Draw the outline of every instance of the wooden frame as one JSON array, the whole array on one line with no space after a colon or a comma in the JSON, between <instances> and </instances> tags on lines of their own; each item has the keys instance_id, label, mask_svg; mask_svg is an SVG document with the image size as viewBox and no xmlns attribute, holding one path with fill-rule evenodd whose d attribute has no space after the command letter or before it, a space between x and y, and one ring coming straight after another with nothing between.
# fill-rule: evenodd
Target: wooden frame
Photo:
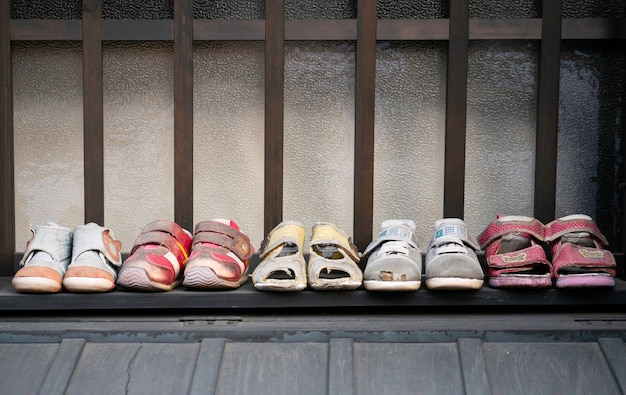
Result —
<instances>
[{"instance_id":1,"label":"wooden frame","mask_svg":"<svg viewBox=\"0 0 626 395\"><path fill-rule=\"evenodd\" d=\"M193 2L189 0L174 0L174 20L103 20L101 0L84 0L82 20L12 20L10 2L0 2L0 234L0 275L13 275L15 256L15 216L11 63L11 41L58 40L83 41L85 159L85 201L85 221L104 221L103 163L102 40L174 40L174 112L176 141L175 156L175 220L190 229L193 225L193 150L193 77L192 40L264 40L266 48L265 93L265 184L264 227L266 233L282 219L283 158L284 40L355 40L357 49L355 128L355 155L354 238L359 249L364 249L371 239L373 203L375 64L376 40L443 40L449 43L447 90L458 94L447 98L444 197L444 216L463 216L464 192L464 162L457 159L465 156L465 126L468 40L505 39L541 41L535 182L535 215L541 220L550 220L554 215L559 64L561 39L626 39L626 24L623 20L590 18L562 20L560 0L543 0L543 18L525 19L469 19L467 1L450 0L450 19L416 20L376 20L376 1L359 0L357 20L284 20L284 0L266 2L266 20L193 20ZM617 252L623 253L626 238L624 229L620 229L622 239ZM619 222L623 228L626 221L624 216Z\"/></svg>"}]
</instances>

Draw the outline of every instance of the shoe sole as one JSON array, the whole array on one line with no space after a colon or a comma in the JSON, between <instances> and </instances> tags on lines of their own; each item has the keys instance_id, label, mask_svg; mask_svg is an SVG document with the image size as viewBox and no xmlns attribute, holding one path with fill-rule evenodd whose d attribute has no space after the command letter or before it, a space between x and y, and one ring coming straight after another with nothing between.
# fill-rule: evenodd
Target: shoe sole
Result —
<instances>
[{"instance_id":1,"label":"shoe sole","mask_svg":"<svg viewBox=\"0 0 626 395\"><path fill-rule=\"evenodd\" d=\"M354 290L361 286L362 282L360 281L342 281L342 282L335 280L330 280L326 281L322 281L314 282L309 283L310 288L317 291L350 290Z\"/></svg>"},{"instance_id":2,"label":"shoe sole","mask_svg":"<svg viewBox=\"0 0 626 395\"><path fill-rule=\"evenodd\" d=\"M303 290L307 287L307 283L298 283L293 281L287 280L275 280L270 282L258 282L254 284L255 288L261 291L291 292L298 292Z\"/></svg>"},{"instance_id":3,"label":"shoe sole","mask_svg":"<svg viewBox=\"0 0 626 395\"><path fill-rule=\"evenodd\" d=\"M117 283L122 286L129 289L134 289L146 291L168 291L174 289L182 282L179 280L174 281L171 285L157 283L150 280L145 270L138 268L127 268L121 272Z\"/></svg>"},{"instance_id":4,"label":"shoe sole","mask_svg":"<svg viewBox=\"0 0 626 395\"><path fill-rule=\"evenodd\" d=\"M605 276L594 275L580 276L570 275L572 276L562 276L557 279L555 284L557 288L584 288L605 287L610 288L615 286L615 282L613 277Z\"/></svg>"},{"instance_id":5,"label":"shoe sole","mask_svg":"<svg viewBox=\"0 0 626 395\"><path fill-rule=\"evenodd\" d=\"M216 275L212 269L207 267L193 267L186 271L182 285L193 288L218 289L233 289L238 288L248 280L248 275L246 274L241 277L239 281L231 281L225 280Z\"/></svg>"},{"instance_id":6,"label":"shoe sole","mask_svg":"<svg viewBox=\"0 0 626 395\"><path fill-rule=\"evenodd\" d=\"M367 291L417 291L421 285L421 281L385 281L367 280L362 283Z\"/></svg>"},{"instance_id":7,"label":"shoe sole","mask_svg":"<svg viewBox=\"0 0 626 395\"><path fill-rule=\"evenodd\" d=\"M20 292L31 293L56 293L62 290L62 284L58 283L58 282L48 278L38 277L13 277L12 284L15 289Z\"/></svg>"},{"instance_id":8,"label":"shoe sole","mask_svg":"<svg viewBox=\"0 0 626 395\"><path fill-rule=\"evenodd\" d=\"M489 280L489 285L494 288L550 288L552 285L552 280L550 277L520 276L502 276L498 277L491 277Z\"/></svg>"},{"instance_id":9,"label":"shoe sole","mask_svg":"<svg viewBox=\"0 0 626 395\"><path fill-rule=\"evenodd\" d=\"M115 288L115 284L108 280L100 278L76 277L66 277L63 281L63 286L67 291L72 292L83 292L87 293L94 292L106 292L111 291Z\"/></svg>"},{"instance_id":10,"label":"shoe sole","mask_svg":"<svg viewBox=\"0 0 626 395\"><path fill-rule=\"evenodd\" d=\"M484 284L484 280L480 279L454 278L456 277L443 277L441 278L432 278L426 279L426 285L428 289L435 290L476 290L481 288Z\"/></svg>"}]
</instances>

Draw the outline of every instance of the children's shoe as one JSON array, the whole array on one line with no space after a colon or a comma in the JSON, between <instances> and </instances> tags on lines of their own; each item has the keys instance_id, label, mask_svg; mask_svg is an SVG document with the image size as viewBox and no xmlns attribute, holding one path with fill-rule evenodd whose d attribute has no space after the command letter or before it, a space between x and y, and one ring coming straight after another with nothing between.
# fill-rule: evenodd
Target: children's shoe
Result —
<instances>
[{"instance_id":1,"label":"children's shoe","mask_svg":"<svg viewBox=\"0 0 626 395\"><path fill-rule=\"evenodd\" d=\"M191 254L185 266L183 285L194 288L215 289L227 289L238 288L248 280L248 261L255 251L250 242L249 237L240 231L239 227L235 222L223 219L217 219L212 221L206 221L198 223L195 228Z\"/></svg>"},{"instance_id":2,"label":"children's shoe","mask_svg":"<svg viewBox=\"0 0 626 395\"><path fill-rule=\"evenodd\" d=\"M284 221L277 225L268 235L261 245L259 255L261 261L252 274L252 278L255 288L264 291L283 291L290 292L303 290L307 287L306 265L303 253L303 248L306 232L304 227L301 223L292 221Z\"/></svg>"},{"instance_id":3,"label":"children's shoe","mask_svg":"<svg viewBox=\"0 0 626 395\"><path fill-rule=\"evenodd\" d=\"M373 291L416 291L421 287L422 267L422 258L415 233L416 225L413 220L386 220L381 225L381 231L376 239L369 244L362 257L367 263L363 275L363 284L366 290Z\"/></svg>"},{"instance_id":4,"label":"children's shoe","mask_svg":"<svg viewBox=\"0 0 626 395\"><path fill-rule=\"evenodd\" d=\"M111 230L93 223L75 227L73 235L72 259L63 280L63 287L70 292L105 292L112 291L115 287L118 271L122 263L121 256L121 242L115 239Z\"/></svg>"},{"instance_id":5,"label":"children's shoe","mask_svg":"<svg viewBox=\"0 0 626 395\"><path fill-rule=\"evenodd\" d=\"M485 253L489 277L489 285L496 288L549 288L552 284L552 265L547 259L543 247L539 244L544 238L544 225L536 219L524 216L498 216L479 236L478 240Z\"/></svg>"},{"instance_id":6,"label":"children's shoe","mask_svg":"<svg viewBox=\"0 0 626 395\"><path fill-rule=\"evenodd\" d=\"M183 268L189 255L192 239L190 232L182 228L174 222L163 220L158 220L150 223L145 226L135 241L131 254L123 263L119 273L118 284L129 289L143 291L168 291L178 286L182 281Z\"/></svg>"},{"instance_id":7,"label":"children's shoe","mask_svg":"<svg viewBox=\"0 0 626 395\"><path fill-rule=\"evenodd\" d=\"M484 274L475 252L481 249L476 240L468 233L466 225L463 220L455 218L444 218L436 221L434 227L434 235L427 252L425 260L425 270L426 286L430 289L453 290L467 290L480 289L484 282Z\"/></svg>"},{"instance_id":8,"label":"children's shoe","mask_svg":"<svg viewBox=\"0 0 626 395\"><path fill-rule=\"evenodd\" d=\"M578 214L560 218L546 225L545 230L545 240L551 243L552 253L553 275L556 281L556 288L608 287L613 287L615 283L616 262L612 253L605 248L609 243L590 216Z\"/></svg>"},{"instance_id":9,"label":"children's shoe","mask_svg":"<svg viewBox=\"0 0 626 395\"><path fill-rule=\"evenodd\" d=\"M49 220L46 224L34 227L32 239L28 242L23 258L20 262L21 267L17 272L12 280L12 284L17 291L35 293L55 293L61 291L63 278L71 259L72 243L72 229L61 226Z\"/></svg>"},{"instance_id":10,"label":"children's shoe","mask_svg":"<svg viewBox=\"0 0 626 395\"><path fill-rule=\"evenodd\" d=\"M353 290L362 285L362 272L358 265L360 258L356 247L345 233L332 224L326 223L319 223L313 226L309 251L310 255L307 270L309 286L315 290Z\"/></svg>"}]
</instances>

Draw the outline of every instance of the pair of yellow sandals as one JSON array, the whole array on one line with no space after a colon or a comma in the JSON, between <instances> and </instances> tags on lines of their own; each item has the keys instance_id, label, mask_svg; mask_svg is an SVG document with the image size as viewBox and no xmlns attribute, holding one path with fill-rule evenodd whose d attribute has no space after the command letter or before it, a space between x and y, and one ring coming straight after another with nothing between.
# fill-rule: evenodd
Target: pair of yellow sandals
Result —
<instances>
[{"instance_id":1,"label":"pair of yellow sandals","mask_svg":"<svg viewBox=\"0 0 626 395\"><path fill-rule=\"evenodd\" d=\"M306 230L303 224L295 221L285 221L275 227L263 242L259 251L259 256L262 260L251 275L255 288L265 291L300 291L309 286L315 290L352 290L362 286L362 272L358 265L360 258L356 247L345 233L334 225L329 223L319 223L312 226L311 239L309 245L308 265L305 259L304 250Z\"/></svg>"}]
</instances>

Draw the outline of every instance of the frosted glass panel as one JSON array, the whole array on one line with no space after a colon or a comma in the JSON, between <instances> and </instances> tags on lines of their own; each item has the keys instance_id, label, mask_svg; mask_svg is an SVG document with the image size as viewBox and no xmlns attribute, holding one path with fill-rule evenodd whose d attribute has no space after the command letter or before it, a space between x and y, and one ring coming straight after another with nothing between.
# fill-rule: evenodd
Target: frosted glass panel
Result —
<instances>
[{"instance_id":1,"label":"frosted glass panel","mask_svg":"<svg viewBox=\"0 0 626 395\"><path fill-rule=\"evenodd\" d=\"M173 88L173 49L171 43L119 43L105 45L103 49L104 107L104 156L105 222L123 243L122 251L129 252L141 228L147 223L156 219L174 219L174 183Z\"/></svg>"},{"instance_id":2,"label":"frosted glass panel","mask_svg":"<svg viewBox=\"0 0 626 395\"><path fill-rule=\"evenodd\" d=\"M284 194L284 219L302 221L310 231L311 224L321 221L334 223L352 236L353 222L354 108L355 47L353 43L337 42L286 42L285 49Z\"/></svg>"},{"instance_id":3,"label":"frosted glass panel","mask_svg":"<svg viewBox=\"0 0 626 395\"><path fill-rule=\"evenodd\" d=\"M443 180L444 158L446 46L442 43L385 42L378 44L377 49L374 190L374 234L378 233L381 222L391 218L407 218L416 221L418 228L418 239L423 249L427 246L431 236L434 221L443 215Z\"/></svg>"},{"instance_id":4,"label":"frosted glass panel","mask_svg":"<svg viewBox=\"0 0 626 395\"><path fill-rule=\"evenodd\" d=\"M535 146L537 49L535 45L522 42L481 41L469 43L469 60L467 114L465 203L465 218L473 234L479 234L497 214L533 216Z\"/></svg>"},{"instance_id":5,"label":"frosted glass panel","mask_svg":"<svg viewBox=\"0 0 626 395\"><path fill-rule=\"evenodd\" d=\"M262 42L203 42L194 44L194 222L217 218L227 218L236 221L249 236L256 250L263 239L264 181L264 47Z\"/></svg>"},{"instance_id":6,"label":"frosted glass panel","mask_svg":"<svg viewBox=\"0 0 626 395\"><path fill-rule=\"evenodd\" d=\"M12 45L13 67L15 192L16 236L16 251L23 251L31 235L29 229L50 219L67 226L73 226L84 222L83 133L82 90L82 55L80 45L71 43L44 43L16 43Z\"/></svg>"}]
</instances>

